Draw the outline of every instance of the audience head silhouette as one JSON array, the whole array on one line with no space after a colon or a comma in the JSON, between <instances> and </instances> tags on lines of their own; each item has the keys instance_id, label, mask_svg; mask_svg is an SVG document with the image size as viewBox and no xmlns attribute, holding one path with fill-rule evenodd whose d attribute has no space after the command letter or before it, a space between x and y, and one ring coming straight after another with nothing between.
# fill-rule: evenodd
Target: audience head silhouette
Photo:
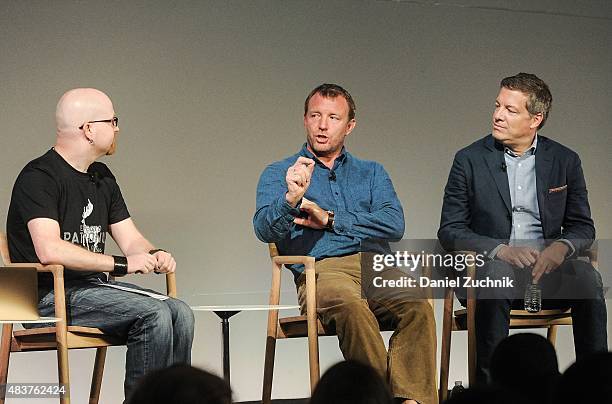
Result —
<instances>
[{"instance_id":1,"label":"audience head silhouette","mask_svg":"<svg viewBox=\"0 0 612 404\"><path fill-rule=\"evenodd\" d=\"M325 404L329 403L340 404L391 404L394 402L388 386L379 374L370 366L354 361L344 361L333 366L323 375L314 392L309 404Z\"/></svg>"},{"instance_id":2,"label":"audience head silhouette","mask_svg":"<svg viewBox=\"0 0 612 404\"><path fill-rule=\"evenodd\" d=\"M559 376L557 357L553 345L545 338L539 335L531 333L520 333L508 337L499 343L492 356L491 363L491 381L506 390L513 390L527 399L543 402L547 400L551 391Z\"/></svg>"},{"instance_id":3,"label":"audience head silhouette","mask_svg":"<svg viewBox=\"0 0 612 404\"><path fill-rule=\"evenodd\" d=\"M612 403L612 384L610 380L612 373L612 352L601 352L584 357L580 359L572 365L564 372L556 389L555 397L553 402L561 404L568 403Z\"/></svg>"},{"instance_id":4,"label":"audience head silhouette","mask_svg":"<svg viewBox=\"0 0 612 404\"><path fill-rule=\"evenodd\" d=\"M130 398L128 404L189 404L196 403L219 404L230 404L232 400L231 388L224 380L203 370L187 365L174 365L170 367L149 373L140 381Z\"/></svg>"}]
</instances>

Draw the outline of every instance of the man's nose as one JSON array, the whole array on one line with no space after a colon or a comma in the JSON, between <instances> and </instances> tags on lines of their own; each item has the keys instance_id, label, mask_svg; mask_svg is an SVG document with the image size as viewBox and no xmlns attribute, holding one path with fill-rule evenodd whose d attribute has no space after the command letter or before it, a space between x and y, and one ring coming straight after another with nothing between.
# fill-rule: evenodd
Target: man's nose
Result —
<instances>
[{"instance_id":1,"label":"man's nose","mask_svg":"<svg viewBox=\"0 0 612 404\"><path fill-rule=\"evenodd\" d=\"M494 109L493 117L495 121L502 121L503 119L503 111L502 113L501 109L496 109L495 111Z\"/></svg>"},{"instance_id":2,"label":"man's nose","mask_svg":"<svg viewBox=\"0 0 612 404\"><path fill-rule=\"evenodd\" d=\"M319 120L319 128L322 129L327 129L327 118L323 117Z\"/></svg>"}]
</instances>

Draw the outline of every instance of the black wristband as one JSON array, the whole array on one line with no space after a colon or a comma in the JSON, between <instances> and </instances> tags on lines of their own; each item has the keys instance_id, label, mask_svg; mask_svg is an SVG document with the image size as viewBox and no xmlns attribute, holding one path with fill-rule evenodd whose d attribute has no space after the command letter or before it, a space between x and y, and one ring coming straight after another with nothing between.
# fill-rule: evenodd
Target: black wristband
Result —
<instances>
[{"instance_id":1,"label":"black wristband","mask_svg":"<svg viewBox=\"0 0 612 404\"><path fill-rule=\"evenodd\" d=\"M112 272L110 272L110 275L116 277L120 277L126 275L128 272L128 262L126 257L122 256L113 256L114 263L114 267Z\"/></svg>"},{"instance_id":2,"label":"black wristband","mask_svg":"<svg viewBox=\"0 0 612 404\"><path fill-rule=\"evenodd\" d=\"M162 249L154 249L147 252L151 255L155 255L154 254L161 251L162 252L167 252L166 250Z\"/></svg>"}]
</instances>

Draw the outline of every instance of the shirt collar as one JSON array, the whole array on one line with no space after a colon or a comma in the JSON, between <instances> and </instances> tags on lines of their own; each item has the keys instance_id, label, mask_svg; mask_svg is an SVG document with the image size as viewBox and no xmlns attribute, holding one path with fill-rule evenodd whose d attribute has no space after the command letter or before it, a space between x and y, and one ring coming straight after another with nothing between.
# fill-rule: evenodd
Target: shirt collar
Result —
<instances>
[{"instance_id":1,"label":"shirt collar","mask_svg":"<svg viewBox=\"0 0 612 404\"><path fill-rule=\"evenodd\" d=\"M304 143L299 153L298 154L302 156L307 157L314 160L314 161L323 166L325 165L314 155L314 154L310 152L307 147L307 143ZM346 150L346 149L343 145L341 152L341 153L336 159L334 162L334 165L339 164L337 165L343 164L349 154Z\"/></svg>"},{"instance_id":2,"label":"shirt collar","mask_svg":"<svg viewBox=\"0 0 612 404\"><path fill-rule=\"evenodd\" d=\"M532 143L530 147L523 155L528 154L535 155L537 147L538 137L537 132ZM504 152L509 155L513 157L520 157L520 156L507 147L504 147Z\"/></svg>"}]
</instances>

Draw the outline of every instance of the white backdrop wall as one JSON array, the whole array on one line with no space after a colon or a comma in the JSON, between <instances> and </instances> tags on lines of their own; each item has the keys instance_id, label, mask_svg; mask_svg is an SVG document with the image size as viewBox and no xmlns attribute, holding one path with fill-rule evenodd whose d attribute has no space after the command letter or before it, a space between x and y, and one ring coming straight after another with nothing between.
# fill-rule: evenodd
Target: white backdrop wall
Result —
<instances>
[{"instance_id":1,"label":"white backdrop wall","mask_svg":"<svg viewBox=\"0 0 612 404\"><path fill-rule=\"evenodd\" d=\"M255 238L251 226L257 179L264 166L297 151L305 138L302 125L303 101L310 89L323 82L336 82L346 87L356 99L358 124L346 146L357 156L382 162L390 174L406 211L406 238L433 238L437 229L443 189L454 152L487 133L500 78L523 71L536 73L550 84L554 99L552 114L542 133L571 147L581 155L599 238L612 238L610 145L612 72L612 8L607 1L403 1L346 0L322 1L17 1L0 1L0 206L7 210L13 183L20 169L54 143L54 107L61 94L72 87L91 86L107 92L114 102L121 129L117 155L105 160L117 177L135 222L154 243L173 252L179 263L178 285L180 295L191 304L223 302L264 303L271 275L266 246ZM260 398L266 321L265 313L242 313L232 319L233 390L240 401ZM278 344L274 397L304 397L309 392L305 341L290 341ZM218 321L211 313L198 313L192 363L221 374L221 345ZM8 381L55 381L56 373L53 353L13 355ZM102 394L103 403L121 402L125 349L113 348L108 355ZM86 402L93 353L76 351L70 354L74 402ZM466 339L462 334L454 339L451 380L467 380ZM574 360L571 330L560 331L557 352L562 369ZM335 338L325 338L320 346L323 370L342 358ZM284 277L285 302L296 302L290 275ZM133 279L142 285L161 286L160 278ZM440 321L440 303L435 310Z\"/></svg>"}]
</instances>

